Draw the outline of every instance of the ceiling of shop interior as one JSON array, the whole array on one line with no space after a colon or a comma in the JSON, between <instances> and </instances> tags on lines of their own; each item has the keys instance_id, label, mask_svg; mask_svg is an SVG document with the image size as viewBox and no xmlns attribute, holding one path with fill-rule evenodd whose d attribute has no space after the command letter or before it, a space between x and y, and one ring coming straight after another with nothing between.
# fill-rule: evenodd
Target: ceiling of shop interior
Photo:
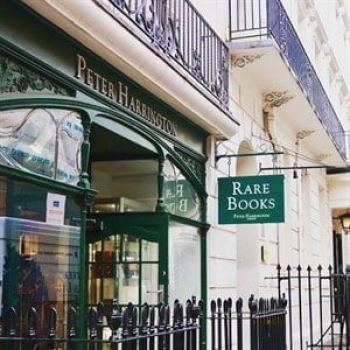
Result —
<instances>
[{"instance_id":1,"label":"ceiling of shop interior","mask_svg":"<svg viewBox=\"0 0 350 350\"><path fill-rule=\"evenodd\" d=\"M94 167L109 173L113 176L123 176L139 174L156 174L158 169L158 163L155 159L153 153L137 144L98 125L93 125L91 133L91 159L94 164Z\"/></svg>"}]
</instances>

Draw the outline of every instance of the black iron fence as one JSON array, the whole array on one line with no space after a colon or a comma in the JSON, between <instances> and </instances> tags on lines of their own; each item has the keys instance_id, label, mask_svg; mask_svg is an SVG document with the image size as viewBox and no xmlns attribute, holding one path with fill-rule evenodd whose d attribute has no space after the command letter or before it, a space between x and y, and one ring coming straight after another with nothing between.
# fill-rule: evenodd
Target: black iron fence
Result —
<instances>
[{"instance_id":1,"label":"black iron fence","mask_svg":"<svg viewBox=\"0 0 350 350\"><path fill-rule=\"evenodd\" d=\"M168 350L227 350L238 349L265 350L350 349L350 274L334 271L331 266L324 270L320 265L315 270L310 267L304 269L300 266L293 268L289 266L284 270L278 265L277 274L273 279L277 281L279 297L275 299L256 299L252 296L245 306L240 298L235 302L231 299L219 299L211 301L207 316L205 305L194 298L186 302L185 306L176 301L171 309L167 304L134 306L130 303L122 309L115 300L109 311L101 304L91 308L88 313L86 337L78 336L79 327L76 309L70 307L65 318L65 325L57 324L57 312L53 307L46 310L47 321L43 323L38 321L37 311L31 307L25 316L12 307L0 317L0 350L70 350L74 349L103 350L109 349L136 350Z\"/></svg>"},{"instance_id":2,"label":"black iron fence","mask_svg":"<svg viewBox=\"0 0 350 350\"><path fill-rule=\"evenodd\" d=\"M247 303L248 307L244 312L242 299L238 299L234 311L232 299L212 301L210 307L210 315L207 319L203 314L204 305L201 301L197 303L194 297L186 302L185 308L176 300L172 311L168 305L162 303L156 306L143 305L139 308L130 303L122 309L115 299L110 313L105 310L103 303L89 309L88 316L88 324L86 337L78 337L77 311L73 308L68 309L67 322L64 331L57 323L57 310L51 307L46 311L47 321L39 325L36 308L30 308L22 320L14 308L10 308L1 319L0 350L70 350L74 349L103 350L109 349L114 350L168 350L197 350L201 349L240 350L246 349L257 350L286 350L286 307L287 303L285 299L256 299L252 296ZM210 324L209 337L205 335L205 324Z\"/></svg>"},{"instance_id":3,"label":"black iron fence","mask_svg":"<svg viewBox=\"0 0 350 350\"><path fill-rule=\"evenodd\" d=\"M308 267L304 270L299 266L293 269L289 266L284 270L278 265L276 278L279 296L277 299L256 299L252 296L245 306L241 298L234 302L230 299L219 299L211 301L207 316L205 305L194 298L186 302L185 306L176 301L172 308L162 303L153 307L145 304L140 307L130 303L122 309L115 300L109 311L101 303L89 310L87 317L87 331L84 337L78 336L79 327L76 309L70 307L65 318L65 325L57 324L57 311L53 308L48 308L46 312L47 319L44 323L40 322L35 308L30 308L25 316L12 307L0 317L0 350L70 350L74 349L95 350L137 350L168 350L233 350L257 350L350 349L350 274L333 271L332 266L324 270L320 265L315 269Z\"/></svg>"},{"instance_id":4,"label":"black iron fence","mask_svg":"<svg viewBox=\"0 0 350 350\"><path fill-rule=\"evenodd\" d=\"M286 350L286 308L287 302L285 298L277 299L273 298L269 299L255 299L252 295L248 302L248 309L243 309L243 301L240 297L233 306L232 299L223 300L219 299L211 302L211 312L210 323L211 327L210 346L208 349L221 349L230 350L234 349L241 350L245 349L258 350Z\"/></svg>"},{"instance_id":5,"label":"black iron fence","mask_svg":"<svg viewBox=\"0 0 350 350\"><path fill-rule=\"evenodd\" d=\"M277 276L279 295L285 292L288 302L287 331L288 345L288 349L295 349L299 350L308 349L350 349L350 274L345 274L341 272L335 272L331 266L325 269L320 266L313 270L309 265L305 270L300 266L293 268L288 265L284 271L279 265L277 271Z\"/></svg>"},{"instance_id":6,"label":"black iron fence","mask_svg":"<svg viewBox=\"0 0 350 350\"><path fill-rule=\"evenodd\" d=\"M139 308L130 303L122 310L115 299L110 315L106 314L102 302L96 307L90 308L88 315L88 329L87 336L83 338L77 337L78 323L77 310L71 307L68 312L67 326L63 333L57 334L57 311L53 308L49 308L47 314L47 322L44 328L39 326L37 322L37 313L35 308L31 308L26 316L24 325L14 308L10 308L3 319L0 340L0 349L41 350L68 350L75 349L102 350L106 349L117 350L121 349L126 350L153 350L157 349L192 350L198 349L199 339L199 318L202 308L200 302L197 306L195 299L187 301L185 308L177 300L174 304L172 315L168 305L162 303L157 306L149 306L145 304Z\"/></svg>"}]
</instances>

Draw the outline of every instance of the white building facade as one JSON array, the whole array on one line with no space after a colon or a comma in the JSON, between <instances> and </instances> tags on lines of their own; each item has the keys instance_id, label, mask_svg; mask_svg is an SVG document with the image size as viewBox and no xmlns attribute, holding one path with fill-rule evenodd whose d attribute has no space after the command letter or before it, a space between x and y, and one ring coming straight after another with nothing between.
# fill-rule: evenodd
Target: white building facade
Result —
<instances>
[{"instance_id":1,"label":"white building facade","mask_svg":"<svg viewBox=\"0 0 350 350\"><path fill-rule=\"evenodd\" d=\"M58 82L68 91L67 99L55 102L46 96L47 91L35 87L32 92L38 100L29 101L30 106L71 109L82 116L89 115L88 121L82 122L83 134L81 142L87 160L79 165L80 186L96 191L90 196L86 223L99 223L98 231L86 233L86 249L81 252L89 269L82 281L83 299L94 305L100 298L109 302L116 297L126 303L129 297L135 303L180 300L196 295L208 304L213 299L242 297L245 303L251 295L266 297L278 295L277 267L285 275L287 268L316 271L319 266L339 274L350 264L348 231L342 220L350 209L349 141L346 134L350 129L350 4L345 0L174 0L170 1L80 0L6 0L2 8L11 14L4 19L0 37L6 62L13 60ZM275 209L284 214L282 220L221 223L219 219L219 179L269 176L283 178L283 199ZM0 103L24 106L23 93L15 80L13 86L2 92ZM24 23L7 21L17 11L26 15ZM38 34L32 22L48 30ZM287 339L290 344L301 335L295 330L295 339ZM258 195L269 190L255 187ZM90 158L87 149L90 141L92 153ZM49 35L60 40L50 42Z\"/></svg>"},{"instance_id":2,"label":"white building facade","mask_svg":"<svg viewBox=\"0 0 350 350\"><path fill-rule=\"evenodd\" d=\"M316 276L320 273L341 274L349 263L349 242L347 220L350 194L348 168L349 150L348 144L349 116L348 102L349 96L349 4L345 1L238 1L231 1L229 34L216 13L216 17L210 17L210 13L215 13L214 5L206 12L211 21L226 39L230 48L230 109L241 124L238 133L228 141L213 142L208 184L210 223L217 221L217 178L228 176L248 176L282 174L285 180L285 223L275 223L224 225L213 225L210 232L209 257L209 293L212 297L235 293L245 300L250 294L267 295L275 290L278 279L271 279L279 266L283 276L293 276L290 280L294 290L288 297L293 300L292 310L294 328L288 342L297 348L311 343L309 333L312 321L306 317L307 309L309 288L301 282L300 297L298 301L296 276ZM313 314L313 326L320 330L324 325L319 316ZM224 18L226 13L222 3L218 0L216 9ZM295 323L302 308L304 323ZM219 270L237 272L230 274L216 274ZM326 309L329 305L329 299L321 308ZM237 247L232 251L227 247Z\"/></svg>"},{"instance_id":3,"label":"white building facade","mask_svg":"<svg viewBox=\"0 0 350 350\"><path fill-rule=\"evenodd\" d=\"M238 133L228 141L213 143L211 151L218 155L232 155L232 159L224 156L217 162L213 153L208 184L210 222L217 220L217 177L251 175L284 174L286 191L285 204L286 223L226 226L214 225L211 237L214 241L211 247L237 246L236 255L225 258L213 249L211 256L216 263L222 259L239 275L231 287L239 291L244 283L247 270L257 274L253 281L247 281L247 294L254 287L256 291L263 292L268 285L264 277L271 274L271 267L278 264L296 266L312 266L333 264L333 230L340 234L346 232L337 226L341 221L336 219L347 211L349 194L347 168L348 150L346 132L349 127L349 114L347 104L349 94L347 58L349 54L348 41L349 9L347 2L337 1L246 1L231 1L231 37L222 23L226 13L222 2L218 1L216 7L205 2L201 6L212 9L207 11L208 19L226 39L230 48L230 109L240 124ZM222 245L217 242L225 237L228 241ZM348 254L343 253L345 262ZM217 17L210 17L215 12Z\"/></svg>"}]
</instances>

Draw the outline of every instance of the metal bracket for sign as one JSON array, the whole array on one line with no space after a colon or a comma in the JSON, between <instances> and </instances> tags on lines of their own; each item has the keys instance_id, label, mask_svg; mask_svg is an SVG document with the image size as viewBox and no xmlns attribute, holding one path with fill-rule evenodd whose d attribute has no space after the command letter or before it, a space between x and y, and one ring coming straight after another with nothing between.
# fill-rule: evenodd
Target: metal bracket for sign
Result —
<instances>
[{"instance_id":1,"label":"metal bracket for sign","mask_svg":"<svg viewBox=\"0 0 350 350\"><path fill-rule=\"evenodd\" d=\"M333 166L322 165L318 166L299 166L281 167L260 167L260 171L269 170L287 170L304 169L316 169L320 168L331 169L335 169L335 167Z\"/></svg>"},{"instance_id":2,"label":"metal bracket for sign","mask_svg":"<svg viewBox=\"0 0 350 350\"><path fill-rule=\"evenodd\" d=\"M274 156L276 155L283 154L283 152L262 152L258 153L252 153L236 154L232 154L216 155L215 157L216 161L220 160L222 158L229 158L240 157L257 156L261 156L270 155Z\"/></svg>"},{"instance_id":3,"label":"metal bracket for sign","mask_svg":"<svg viewBox=\"0 0 350 350\"><path fill-rule=\"evenodd\" d=\"M271 155L273 158L273 164L275 163L277 155L284 154L284 152L261 152L257 153L249 153L233 154L229 154L217 155L216 154L215 159L217 163L221 158L228 158L228 174L230 178L231 157L232 158L240 157L259 156L264 156Z\"/></svg>"},{"instance_id":4,"label":"metal bracket for sign","mask_svg":"<svg viewBox=\"0 0 350 350\"><path fill-rule=\"evenodd\" d=\"M335 167L331 166L323 165L319 165L317 166L299 166L281 167L260 167L259 172L267 170L293 170L293 178L296 179L298 178L298 174L297 174L296 170L301 169L324 169L335 169Z\"/></svg>"}]
</instances>

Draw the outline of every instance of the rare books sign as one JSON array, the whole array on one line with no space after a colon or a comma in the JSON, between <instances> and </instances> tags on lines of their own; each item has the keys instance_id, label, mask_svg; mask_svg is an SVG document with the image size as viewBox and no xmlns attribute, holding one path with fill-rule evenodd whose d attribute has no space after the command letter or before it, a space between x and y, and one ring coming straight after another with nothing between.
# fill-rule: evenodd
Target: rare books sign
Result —
<instances>
[{"instance_id":1,"label":"rare books sign","mask_svg":"<svg viewBox=\"0 0 350 350\"><path fill-rule=\"evenodd\" d=\"M259 176L244 176L225 178L218 178L219 224L243 224L266 223L273 223L284 222L284 175L263 175Z\"/></svg>"}]
</instances>

